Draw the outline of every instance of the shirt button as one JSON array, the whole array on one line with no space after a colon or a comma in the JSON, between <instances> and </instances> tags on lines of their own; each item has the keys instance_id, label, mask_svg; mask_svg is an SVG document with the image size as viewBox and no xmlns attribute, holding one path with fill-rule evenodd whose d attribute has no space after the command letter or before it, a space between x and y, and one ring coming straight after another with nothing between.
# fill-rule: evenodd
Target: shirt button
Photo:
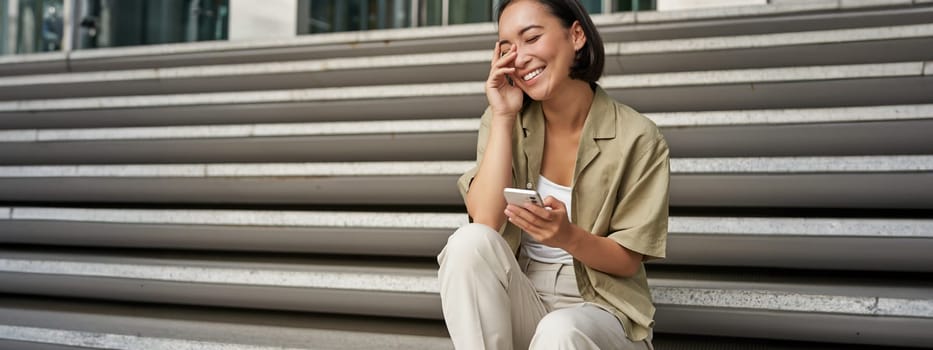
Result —
<instances>
[{"instance_id":1,"label":"shirt button","mask_svg":"<svg viewBox=\"0 0 933 350\"><path fill-rule=\"evenodd\" d=\"M526 185L526 189L533 189L533 184L529 182Z\"/></svg>"}]
</instances>

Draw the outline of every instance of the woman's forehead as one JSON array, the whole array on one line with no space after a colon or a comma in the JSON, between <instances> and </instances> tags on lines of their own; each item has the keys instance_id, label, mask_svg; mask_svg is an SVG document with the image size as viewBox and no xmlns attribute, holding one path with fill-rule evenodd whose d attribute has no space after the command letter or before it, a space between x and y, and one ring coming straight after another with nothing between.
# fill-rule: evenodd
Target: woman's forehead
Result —
<instances>
[{"instance_id":1,"label":"woman's forehead","mask_svg":"<svg viewBox=\"0 0 933 350\"><path fill-rule=\"evenodd\" d=\"M536 28L545 28L557 22L557 18L552 15L544 5L534 1L519 1L513 3L506 7L499 19L498 32L500 38L516 35L520 35L526 31Z\"/></svg>"}]
</instances>

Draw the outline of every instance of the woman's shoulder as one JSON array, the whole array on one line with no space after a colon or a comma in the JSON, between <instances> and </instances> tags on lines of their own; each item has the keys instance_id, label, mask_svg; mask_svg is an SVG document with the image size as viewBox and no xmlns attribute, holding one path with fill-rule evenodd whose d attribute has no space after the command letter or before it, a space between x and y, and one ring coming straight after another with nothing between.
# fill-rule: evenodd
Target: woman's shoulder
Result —
<instances>
[{"instance_id":1,"label":"woman's shoulder","mask_svg":"<svg viewBox=\"0 0 933 350\"><path fill-rule=\"evenodd\" d=\"M621 141L640 142L663 142L663 135L655 122L635 109L621 102L610 96L603 91L601 95L603 105L607 113L611 115L614 122L615 137Z\"/></svg>"}]
</instances>

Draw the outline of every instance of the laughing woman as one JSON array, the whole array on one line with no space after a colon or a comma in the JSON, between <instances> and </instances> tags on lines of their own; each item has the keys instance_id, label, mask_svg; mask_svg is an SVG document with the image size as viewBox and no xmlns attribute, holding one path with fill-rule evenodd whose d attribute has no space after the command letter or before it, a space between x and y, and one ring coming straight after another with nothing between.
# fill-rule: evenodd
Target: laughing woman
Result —
<instances>
[{"instance_id":1,"label":"laughing woman","mask_svg":"<svg viewBox=\"0 0 933 350\"><path fill-rule=\"evenodd\" d=\"M604 58L603 44L589 16L577 0L502 0L497 12L498 36L485 89L489 105L481 120L477 150L477 166L463 175L458 183L473 223L454 232L438 259L444 317L455 347L463 349L651 349L654 308L647 283L643 261L665 257L668 214L669 150L656 125L633 109L614 100L596 83L602 73ZM544 199L544 207L507 205L502 193L507 186L538 190Z\"/></svg>"}]
</instances>

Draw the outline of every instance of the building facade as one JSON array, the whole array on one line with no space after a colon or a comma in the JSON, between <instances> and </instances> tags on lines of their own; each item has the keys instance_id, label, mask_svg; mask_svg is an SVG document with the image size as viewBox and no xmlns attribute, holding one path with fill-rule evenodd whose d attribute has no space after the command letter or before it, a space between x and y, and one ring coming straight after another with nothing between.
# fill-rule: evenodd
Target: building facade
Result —
<instances>
[{"instance_id":1,"label":"building facade","mask_svg":"<svg viewBox=\"0 0 933 350\"><path fill-rule=\"evenodd\" d=\"M274 0L267 1L235 0L12 0L0 0L0 55L8 55L200 41L277 38L320 33L453 25L491 21L499 0L472 1L464 0ZM620 12L697 8L701 7L764 4L767 0L723 0L707 1L685 0L581 0L591 14L606 14Z\"/></svg>"}]
</instances>

